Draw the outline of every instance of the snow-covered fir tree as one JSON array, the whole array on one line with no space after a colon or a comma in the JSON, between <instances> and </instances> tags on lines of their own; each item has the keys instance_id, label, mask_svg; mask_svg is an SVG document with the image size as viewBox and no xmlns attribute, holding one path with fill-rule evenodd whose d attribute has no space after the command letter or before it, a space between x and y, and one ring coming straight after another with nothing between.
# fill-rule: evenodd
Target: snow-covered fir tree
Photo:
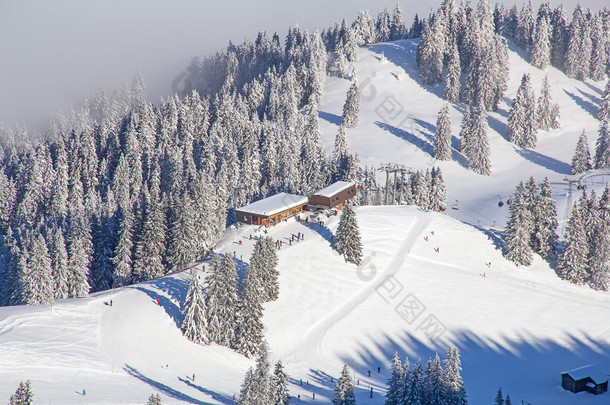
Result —
<instances>
[{"instance_id":1,"label":"snow-covered fir tree","mask_svg":"<svg viewBox=\"0 0 610 405\"><path fill-rule=\"evenodd\" d=\"M344 179L348 176L350 169L350 162L351 156L344 125L340 125L335 140L335 146L333 151L331 163L332 175L332 180L335 181Z\"/></svg>"},{"instance_id":2,"label":"snow-covered fir tree","mask_svg":"<svg viewBox=\"0 0 610 405\"><path fill-rule=\"evenodd\" d=\"M257 384L254 378L254 371L252 367L250 367L245 376L240 391L240 395L236 405L254 405L259 403L258 400L259 395L258 388Z\"/></svg>"},{"instance_id":3,"label":"snow-covered fir tree","mask_svg":"<svg viewBox=\"0 0 610 405\"><path fill-rule=\"evenodd\" d=\"M555 252L558 237L556 231L558 225L556 203L553 198L553 192L548 177L545 178L540 188L540 192L536 200L534 207L534 244L533 248L535 252L539 254L544 258L548 257Z\"/></svg>"},{"instance_id":4,"label":"snow-covered fir tree","mask_svg":"<svg viewBox=\"0 0 610 405\"><path fill-rule=\"evenodd\" d=\"M544 79L537 104L537 110L536 114L538 123L538 128L546 131L552 129L557 129L559 126L559 118L558 113L559 109L558 105L553 103L550 94L550 87L547 74Z\"/></svg>"},{"instance_id":5,"label":"snow-covered fir tree","mask_svg":"<svg viewBox=\"0 0 610 405\"><path fill-rule=\"evenodd\" d=\"M521 84L514 99L513 99L507 123L507 134L510 141L518 146L528 148L535 148L537 140L536 102L534 93L530 81L530 76L526 73L522 78Z\"/></svg>"},{"instance_id":6,"label":"snow-covered fir tree","mask_svg":"<svg viewBox=\"0 0 610 405\"><path fill-rule=\"evenodd\" d=\"M288 405L290 397L288 390L288 384L289 378L284 369L281 359L275 365L275 366L272 378L272 405Z\"/></svg>"},{"instance_id":7,"label":"snow-covered fir tree","mask_svg":"<svg viewBox=\"0 0 610 405\"><path fill-rule=\"evenodd\" d=\"M276 300L279 296L279 284L278 280L279 276L277 253L273 241L270 237L263 237L258 240L256 244L251 259L250 264L256 271L260 293L261 303Z\"/></svg>"},{"instance_id":8,"label":"snow-covered fir tree","mask_svg":"<svg viewBox=\"0 0 610 405\"><path fill-rule=\"evenodd\" d=\"M362 262L363 248L359 228L355 211L353 209L350 204L345 204L342 211L336 233L334 237L335 247L338 253L344 256L345 261L358 265Z\"/></svg>"},{"instance_id":9,"label":"snow-covered fir tree","mask_svg":"<svg viewBox=\"0 0 610 405\"><path fill-rule=\"evenodd\" d=\"M421 364L421 360L417 360L419 361L413 366L411 373L411 377L409 382L407 391L404 400L406 401L403 403L414 404L424 404L426 400L426 392L424 384L424 374L423 369Z\"/></svg>"},{"instance_id":10,"label":"snow-covered fir tree","mask_svg":"<svg viewBox=\"0 0 610 405\"><path fill-rule=\"evenodd\" d=\"M530 244L531 236L534 225L534 219L526 201L526 191L522 181L516 188L515 192L512 199L513 201L509 209L510 213L510 217L507 224L507 234L504 245L504 257L518 265L529 266L532 262L533 258L532 251Z\"/></svg>"},{"instance_id":11,"label":"snow-covered fir tree","mask_svg":"<svg viewBox=\"0 0 610 405\"><path fill-rule=\"evenodd\" d=\"M347 365L345 363L341 373L341 376L337 380L335 388L335 393L332 400L332 405L351 405L356 404L353 382L350 375L350 371Z\"/></svg>"},{"instance_id":12,"label":"snow-covered fir tree","mask_svg":"<svg viewBox=\"0 0 610 405\"><path fill-rule=\"evenodd\" d=\"M352 82L348 91L345 103L343 107L342 124L345 128L354 128L358 126L360 105L360 94L356 77L354 76Z\"/></svg>"},{"instance_id":13,"label":"snow-covered fir tree","mask_svg":"<svg viewBox=\"0 0 610 405\"><path fill-rule=\"evenodd\" d=\"M198 344L205 344L209 342L207 328L205 300L199 282L199 276L194 272L192 278L191 282L183 307L184 318L181 325L181 329L184 336L191 341Z\"/></svg>"},{"instance_id":14,"label":"snow-covered fir tree","mask_svg":"<svg viewBox=\"0 0 610 405\"><path fill-rule=\"evenodd\" d=\"M461 71L460 55L458 50L457 41L453 41L449 51L446 79L445 88L445 99L451 103L458 103L460 96L460 89L461 85L460 81Z\"/></svg>"},{"instance_id":15,"label":"snow-covered fir tree","mask_svg":"<svg viewBox=\"0 0 610 405\"><path fill-rule=\"evenodd\" d=\"M426 371L426 375L424 379L425 395L425 403L435 404L442 403L446 400L446 386L444 383L444 373L438 353L436 353L434 358L428 360Z\"/></svg>"},{"instance_id":16,"label":"snow-covered fir tree","mask_svg":"<svg viewBox=\"0 0 610 405\"><path fill-rule=\"evenodd\" d=\"M467 395L461 375L461 361L458 349L449 347L447 351L446 356L443 362L444 368L443 382L445 393L444 401L448 405L467 405Z\"/></svg>"},{"instance_id":17,"label":"snow-covered fir tree","mask_svg":"<svg viewBox=\"0 0 610 405\"><path fill-rule=\"evenodd\" d=\"M610 167L610 133L608 130L608 125L606 121L602 120L600 122L600 127L596 144L594 160L594 167L597 169L607 168Z\"/></svg>"},{"instance_id":18,"label":"snow-covered fir tree","mask_svg":"<svg viewBox=\"0 0 610 405\"><path fill-rule=\"evenodd\" d=\"M423 84L432 86L440 83L442 79L443 63L443 59L445 51L445 38L444 21L441 14L438 14L431 24L425 24L423 33L417 49L417 61L420 71L420 78Z\"/></svg>"},{"instance_id":19,"label":"snow-covered fir tree","mask_svg":"<svg viewBox=\"0 0 610 405\"><path fill-rule=\"evenodd\" d=\"M601 81L607 78L606 72L608 57L608 47L607 28L605 33L603 18L598 13L590 23L591 25L591 48L592 52L590 62L590 78L596 81Z\"/></svg>"},{"instance_id":20,"label":"snow-covered fir tree","mask_svg":"<svg viewBox=\"0 0 610 405\"><path fill-rule=\"evenodd\" d=\"M114 266L113 277L113 288L124 286L130 284L132 280L132 258L133 238L132 234L133 218L131 211L120 205L117 214L117 221L119 232L119 236L112 260Z\"/></svg>"},{"instance_id":21,"label":"snow-covered fir tree","mask_svg":"<svg viewBox=\"0 0 610 405\"><path fill-rule=\"evenodd\" d=\"M489 176L491 173L491 166L489 140L487 132L488 128L485 110L481 107L475 107L471 109L473 116L469 134L467 138L468 142L466 148L466 152L468 159L468 168L472 170L477 174Z\"/></svg>"},{"instance_id":22,"label":"snow-covered fir tree","mask_svg":"<svg viewBox=\"0 0 610 405\"><path fill-rule=\"evenodd\" d=\"M572 159L572 174L578 174L583 173L588 171L592 169L591 162L591 158L589 148L588 140L584 129L578 140L576 147L575 152Z\"/></svg>"},{"instance_id":23,"label":"snow-covered fir tree","mask_svg":"<svg viewBox=\"0 0 610 405\"><path fill-rule=\"evenodd\" d=\"M562 254L559 260L557 272L560 277L575 284L585 284L587 277L587 258L588 252L587 239L584 220L584 214L583 210L577 202L572 209L566 230L566 239Z\"/></svg>"},{"instance_id":24,"label":"snow-covered fir tree","mask_svg":"<svg viewBox=\"0 0 610 405\"><path fill-rule=\"evenodd\" d=\"M553 12L551 18L552 33L551 44L551 64L555 67L561 70L564 68L565 56L567 49L567 43L568 25L564 6L561 3Z\"/></svg>"},{"instance_id":25,"label":"snow-covered fir tree","mask_svg":"<svg viewBox=\"0 0 610 405\"><path fill-rule=\"evenodd\" d=\"M388 379L387 384L386 399L384 405L401 405L401 396L404 390L404 371L401 360L399 358L396 352L392 362L391 371L392 373L390 378Z\"/></svg>"},{"instance_id":26,"label":"snow-covered fir tree","mask_svg":"<svg viewBox=\"0 0 610 405\"><path fill-rule=\"evenodd\" d=\"M443 161L451 160L451 124L448 104L445 104L438 114L436 125L434 149L434 158L438 160L445 160Z\"/></svg>"},{"instance_id":27,"label":"snow-covered fir tree","mask_svg":"<svg viewBox=\"0 0 610 405\"><path fill-rule=\"evenodd\" d=\"M594 227L593 236L589 242L589 264L587 284L593 289L601 291L607 291L609 286L610 276L610 268L609 266L610 252L610 189L607 184L604 192L597 205L597 209L594 215L593 226ZM592 191L591 200L595 198Z\"/></svg>"},{"instance_id":28,"label":"snow-covered fir tree","mask_svg":"<svg viewBox=\"0 0 610 405\"><path fill-rule=\"evenodd\" d=\"M261 286L260 271L257 267L257 263L261 260L251 260L251 264L248 268L247 274L243 283L241 297L238 308L236 339L237 341L236 346L238 351L247 357L254 357L260 352L263 339L263 330L262 317L263 313L261 292L263 292Z\"/></svg>"},{"instance_id":29,"label":"snow-covered fir tree","mask_svg":"<svg viewBox=\"0 0 610 405\"><path fill-rule=\"evenodd\" d=\"M429 208L435 211L440 212L445 211L446 207L446 186L443 179L440 167L434 168L433 166L431 174L432 181L431 179L430 201Z\"/></svg>"},{"instance_id":30,"label":"snow-covered fir tree","mask_svg":"<svg viewBox=\"0 0 610 405\"><path fill-rule=\"evenodd\" d=\"M208 329L208 336L210 341L228 347L233 347L235 339L236 321L237 305L238 301L237 292L237 273L232 255L228 254L223 257L222 262L218 255L214 256L211 272L206 281L206 317Z\"/></svg>"},{"instance_id":31,"label":"snow-covered fir tree","mask_svg":"<svg viewBox=\"0 0 610 405\"><path fill-rule=\"evenodd\" d=\"M15 393L10 397L9 401L9 405L28 405L32 404L33 400L34 394L32 389L30 379L25 382L21 381Z\"/></svg>"},{"instance_id":32,"label":"snow-covered fir tree","mask_svg":"<svg viewBox=\"0 0 610 405\"><path fill-rule=\"evenodd\" d=\"M537 21L533 45L531 52L531 64L540 69L544 69L549 65L551 57L551 42L552 28L550 24L550 16L544 16Z\"/></svg>"},{"instance_id":33,"label":"snow-covered fir tree","mask_svg":"<svg viewBox=\"0 0 610 405\"><path fill-rule=\"evenodd\" d=\"M530 0L526 3L524 3L519 14L517 24L516 41L519 46L524 49L529 49L533 42L534 37L535 23L535 19L532 4Z\"/></svg>"}]
</instances>

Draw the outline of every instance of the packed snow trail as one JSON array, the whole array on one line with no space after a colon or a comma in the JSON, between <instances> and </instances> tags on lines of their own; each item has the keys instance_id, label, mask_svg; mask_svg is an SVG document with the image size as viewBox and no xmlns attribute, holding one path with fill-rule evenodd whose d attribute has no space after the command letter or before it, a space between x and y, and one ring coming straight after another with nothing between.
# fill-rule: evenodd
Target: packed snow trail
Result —
<instances>
[{"instance_id":1,"label":"packed snow trail","mask_svg":"<svg viewBox=\"0 0 610 405\"><path fill-rule=\"evenodd\" d=\"M367 286L352 298L335 311L314 325L308 330L303 339L303 349L312 352L319 352L320 343L327 331L336 325L337 321L345 317L351 312L355 311L359 306L374 294L381 285L385 282L387 278L395 274L404 262L406 257L410 252L413 245L420 236L431 220L417 215L411 223L406 236L397 250L389 265L387 265L384 271L378 274L374 264L375 260L370 257L376 253L371 252L364 258L363 263L356 271L361 279L368 282ZM365 274L374 271L374 274ZM368 266L365 270L364 266Z\"/></svg>"}]
</instances>

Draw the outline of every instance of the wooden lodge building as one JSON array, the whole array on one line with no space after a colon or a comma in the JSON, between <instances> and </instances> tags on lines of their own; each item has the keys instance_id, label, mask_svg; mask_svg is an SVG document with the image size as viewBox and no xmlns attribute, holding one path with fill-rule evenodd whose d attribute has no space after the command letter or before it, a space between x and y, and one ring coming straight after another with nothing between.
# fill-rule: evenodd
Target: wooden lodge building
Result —
<instances>
[{"instance_id":1,"label":"wooden lodge building","mask_svg":"<svg viewBox=\"0 0 610 405\"><path fill-rule=\"evenodd\" d=\"M596 367L592 365L588 365L572 370L561 373L562 381L561 383L563 388L574 393L585 391L595 394L600 394L608 390L608 376Z\"/></svg>"},{"instance_id":2,"label":"wooden lodge building","mask_svg":"<svg viewBox=\"0 0 610 405\"><path fill-rule=\"evenodd\" d=\"M317 192L310 197L308 206L314 208L327 209L331 209L335 207L342 209L343 203L356 195L356 185L352 182L338 181Z\"/></svg>"},{"instance_id":3,"label":"wooden lodge building","mask_svg":"<svg viewBox=\"0 0 610 405\"><path fill-rule=\"evenodd\" d=\"M237 221L244 224L265 225L273 225L293 216L297 215L304 210L308 202L308 197L285 193L279 193L270 197L259 200L240 208L236 209L236 213Z\"/></svg>"}]
</instances>

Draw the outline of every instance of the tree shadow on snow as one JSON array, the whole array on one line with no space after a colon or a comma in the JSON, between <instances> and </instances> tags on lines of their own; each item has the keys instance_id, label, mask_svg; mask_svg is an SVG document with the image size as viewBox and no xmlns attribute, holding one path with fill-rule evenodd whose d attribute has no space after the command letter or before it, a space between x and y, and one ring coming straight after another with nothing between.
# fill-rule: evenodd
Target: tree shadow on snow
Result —
<instances>
[{"instance_id":1,"label":"tree shadow on snow","mask_svg":"<svg viewBox=\"0 0 610 405\"><path fill-rule=\"evenodd\" d=\"M469 401L475 404L492 402L499 386L506 393L510 393L513 403L528 401L532 403L605 403L603 399L585 392L574 394L561 388L561 372L589 364L595 364L606 372L610 362L610 344L601 341L601 337L581 336L577 333L567 334L555 340L537 339L525 331L498 338L482 338L468 331L455 332L450 342L443 334L432 340L425 336L426 330L421 325L428 314L424 314L410 325L405 322L405 327L413 330L397 338L387 336L366 337L364 341L376 343L371 347L362 345L354 355L342 359L351 369L353 378L362 380L360 386L356 386L356 400L365 402L369 400L370 386L374 391L374 398L382 398L387 388L386 383L391 375L390 368L395 352L403 363L407 355L412 368L419 358L425 370L427 360L437 353L443 358L449 345L458 348L461 356L462 366L462 375ZM332 398L335 384L331 384L324 370L311 369L309 378L315 382L321 395ZM339 369L331 370L335 382L340 373ZM377 373L377 367L381 367L381 373ZM367 377L369 369L372 377Z\"/></svg>"},{"instance_id":2,"label":"tree shadow on snow","mask_svg":"<svg viewBox=\"0 0 610 405\"><path fill-rule=\"evenodd\" d=\"M333 243L333 235L331 231L326 227L318 224L318 223L310 221L309 222L301 221L301 224L305 225L308 228L316 232L317 233L328 242L331 247L332 247Z\"/></svg>"},{"instance_id":3,"label":"tree shadow on snow","mask_svg":"<svg viewBox=\"0 0 610 405\"><path fill-rule=\"evenodd\" d=\"M432 156L433 154L433 145L426 140L420 138L415 135L410 133L405 130L383 122L375 121L375 125L397 137L404 140L420 149L422 151Z\"/></svg>"},{"instance_id":4,"label":"tree shadow on snow","mask_svg":"<svg viewBox=\"0 0 610 405\"><path fill-rule=\"evenodd\" d=\"M580 107L586 112L588 112L591 116L596 117L598 110L598 105L595 104L579 96L564 89L563 91Z\"/></svg>"},{"instance_id":5,"label":"tree shadow on snow","mask_svg":"<svg viewBox=\"0 0 610 405\"><path fill-rule=\"evenodd\" d=\"M210 405L213 403L206 402L196 399L177 390L169 386L154 380L146 376L141 373L135 368L125 364L124 370L130 375L138 379L147 384L166 395L172 398L177 400L182 401L193 404L204 405Z\"/></svg>"},{"instance_id":6,"label":"tree shadow on snow","mask_svg":"<svg viewBox=\"0 0 610 405\"><path fill-rule=\"evenodd\" d=\"M138 290L149 296L154 304L160 305L175 323L177 327L180 327L184 317L180 307L185 300L178 301L179 305L171 299L166 296L161 294L156 290L149 288L141 286L130 286L126 288L129 288ZM187 290L188 288L188 283L185 282Z\"/></svg>"},{"instance_id":7,"label":"tree shadow on snow","mask_svg":"<svg viewBox=\"0 0 610 405\"><path fill-rule=\"evenodd\" d=\"M197 390L204 394L211 396L215 400L224 404L229 403L235 403L231 398L224 396L195 384L187 379L182 378L178 376L178 380L182 382L188 386Z\"/></svg>"},{"instance_id":8,"label":"tree shadow on snow","mask_svg":"<svg viewBox=\"0 0 610 405\"><path fill-rule=\"evenodd\" d=\"M476 225L471 225L486 235L493 243L495 248L501 251L503 250L504 242L503 243L505 233L498 230L489 229L481 227Z\"/></svg>"},{"instance_id":9,"label":"tree shadow on snow","mask_svg":"<svg viewBox=\"0 0 610 405\"><path fill-rule=\"evenodd\" d=\"M419 70L415 57L417 49L419 43L419 39L411 39L371 45L367 48L380 55L383 54L384 58L388 60L405 71L409 76L413 80L426 90L440 98L444 98L444 87L442 84L434 86L425 86L421 81L419 77Z\"/></svg>"},{"instance_id":10,"label":"tree shadow on snow","mask_svg":"<svg viewBox=\"0 0 610 405\"><path fill-rule=\"evenodd\" d=\"M521 156L531 162L560 174L564 174L567 175L571 174L572 169L570 165L564 162L548 156L542 154L533 150L515 147L515 151Z\"/></svg>"},{"instance_id":11,"label":"tree shadow on snow","mask_svg":"<svg viewBox=\"0 0 610 405\"><path fill-rule=\"evenodd\" d=\"M339 126L341 125L342 117L338 115L319 110L318 113L319 118L323 119L332 124Z\"/></svg>"}]
</instances>

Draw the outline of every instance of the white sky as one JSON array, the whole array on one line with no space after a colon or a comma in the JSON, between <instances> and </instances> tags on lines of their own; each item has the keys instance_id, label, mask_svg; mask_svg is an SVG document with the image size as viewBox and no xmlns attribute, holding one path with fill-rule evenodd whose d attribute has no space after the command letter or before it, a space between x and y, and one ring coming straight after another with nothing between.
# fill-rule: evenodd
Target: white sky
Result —
<instances>
[{"instance_id":1,"label":"white sky","mask_svg":"<svg viewBox=\"0 0 610 405\"><path fill-rule=\"evenodd\" d=\"M261 0L257 1L235 0L213 1L203 0L0 0L0 122L9 127L17 123L38 124L54 112L58 106L68 107L100 85L109 93L121 83L131 81L138 70L144 75L150 100L156 102L170 92L170 84L193 57L211 53L226 46L229 40L239 44L245 36L253 41L258 30L276 31L283 37L289 27L297 24L303 28L325 28L346 16L351 22L359 9L368 9L375 13L384 7L393 8L396 0L309 0L296 2L287 0ZM409 24L415 14L427 15L431 8L437 8L441 0L402 0L401 6ZM586 0L581 3L586 7L597 9L605 0ZM566 4L570 12L577 0L569 0Z\"/></svg>"}]
</instances>

